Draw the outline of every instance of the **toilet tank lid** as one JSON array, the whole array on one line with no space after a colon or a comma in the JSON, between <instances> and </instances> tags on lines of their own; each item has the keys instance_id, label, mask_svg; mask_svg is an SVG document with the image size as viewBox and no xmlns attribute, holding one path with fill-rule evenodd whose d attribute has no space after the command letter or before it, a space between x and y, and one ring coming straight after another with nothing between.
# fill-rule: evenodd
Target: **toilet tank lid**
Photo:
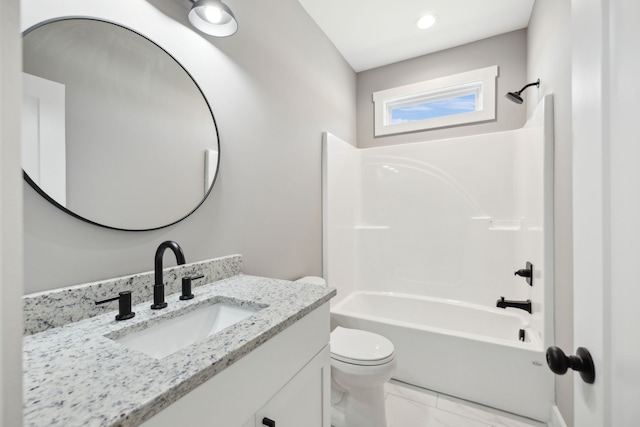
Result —
<instances>
[{"instance_id":1,"label":"toilet tank lid","mask_svg":"<svg viewBox=\"0 0 640 427\"><path fill-rule=\"evenodd\" d=\"M339 326L331 332L330 343L330 347L332 355L336 355L347 359L366 361L376 361L388 358L394 354L394 347L391 341L380 335L366 331L354 329L343 328Z\"/></svg>"}]
</instances>

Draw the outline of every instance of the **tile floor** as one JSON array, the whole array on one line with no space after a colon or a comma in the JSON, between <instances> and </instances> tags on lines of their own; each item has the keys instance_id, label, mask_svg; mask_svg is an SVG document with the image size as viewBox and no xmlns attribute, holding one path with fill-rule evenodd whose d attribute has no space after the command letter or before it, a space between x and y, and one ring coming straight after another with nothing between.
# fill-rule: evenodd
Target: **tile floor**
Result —
<instances>
[{"instance_id":1,"label":"tile floor","mask_svg":"<svg viewBox=\"0 0 640 427\"><path fill-rule=\"evenodd\" d=\"M546 424L504 412L477 404L392 380L385 385L385 399L388 427L546 427Z\"/></svg>"}]
</instances>

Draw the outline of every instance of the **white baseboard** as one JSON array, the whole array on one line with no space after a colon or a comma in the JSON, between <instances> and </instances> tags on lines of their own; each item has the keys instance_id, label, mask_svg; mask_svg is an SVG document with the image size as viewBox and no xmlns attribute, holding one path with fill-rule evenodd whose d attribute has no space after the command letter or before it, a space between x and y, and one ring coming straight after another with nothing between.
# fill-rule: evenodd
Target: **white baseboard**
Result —
<instances>
[{"instance_id":1,"label":"white baseboard","mask_svg":"<svg viewBox=\"0 0 640 427\"><path fill-rule=\"evenodd\" d=\"M557 406L553 405L551 410L550 419L549 423L548 424L549 427L567 427L567 425L564 420Z\"/></svg>"}]
</instances>

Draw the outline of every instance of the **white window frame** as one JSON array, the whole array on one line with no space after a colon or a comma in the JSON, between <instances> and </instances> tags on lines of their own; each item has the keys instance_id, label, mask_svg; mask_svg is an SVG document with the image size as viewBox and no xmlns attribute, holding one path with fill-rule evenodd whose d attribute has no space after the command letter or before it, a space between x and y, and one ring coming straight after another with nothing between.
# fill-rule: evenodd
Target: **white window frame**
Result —
<instances>
[{"instance_id":1,"label":"white window frame","mask_svg":"<svg viewBox=\"0 0 640 427\"><path fill-rule=\"evenodd\" d=\"M375 136L381 136L409 132L494 120L496 116L496 79L498 75L498 65L493 66L453 75L412 84L380 91L373 93ZM392 123L391 114L392 109L404 106L436 101L461 96L470 94L476 94L476 111L409 122Z\"/></svg>"}]
</instances>

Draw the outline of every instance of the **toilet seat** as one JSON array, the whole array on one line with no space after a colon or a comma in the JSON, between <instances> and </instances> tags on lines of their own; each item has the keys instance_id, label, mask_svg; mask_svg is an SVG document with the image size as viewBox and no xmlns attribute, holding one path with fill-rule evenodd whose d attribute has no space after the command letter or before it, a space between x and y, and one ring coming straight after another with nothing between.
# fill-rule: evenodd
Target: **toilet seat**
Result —
<instances>
[{"instance_id":1,"label":"toilet seat","mask_svg":"<svg viewBox=\"0 0 640 427\"><path fill-rule=\"evenodd\" d=\"M369 366L382 365L388 363L394 359L394 345L386 338L377 334L366 331L345 328L338 326L331 334L330 342L331 358L343 362L356 365Z\"/></svg>"}]
</instances>

